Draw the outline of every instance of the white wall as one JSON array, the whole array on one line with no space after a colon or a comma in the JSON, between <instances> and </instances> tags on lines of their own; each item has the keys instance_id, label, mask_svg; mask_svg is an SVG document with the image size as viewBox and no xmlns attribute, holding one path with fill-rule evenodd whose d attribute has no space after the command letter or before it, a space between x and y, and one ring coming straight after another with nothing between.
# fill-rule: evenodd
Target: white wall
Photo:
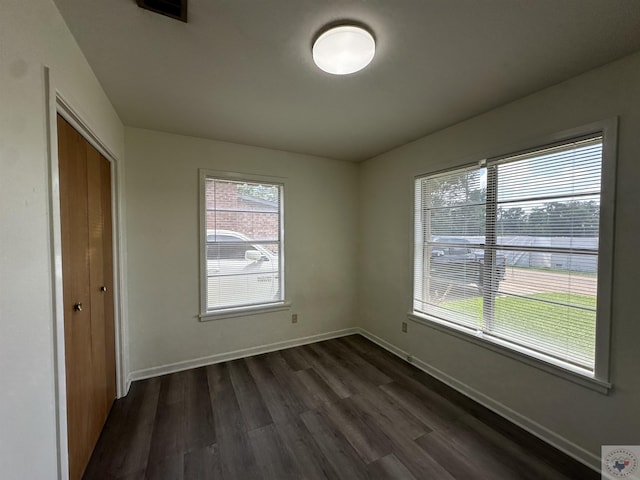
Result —
<instances>
[{"instance_id":1,"label":"white wall","mask_svg":"<svg viewBox=\"0 0 640 480\"><path fill-rule=\"evenodd\" d=\"M640 261L637 242L640 235L640 204L638 190L640 169L640 54L636 54L449 128L365 162L362 166L360 195L361 243L359 301L362 327L475 390L479 395L496 402L537 424L547 437L593 464L597 464L601 444L640 444L640 371L640 325L637 308ZM412 305L412 256L411 252L413 176L478 160L488 153L508 153L511 146L612 116L620 116L618 157L613 309L612 370L613 392L605 396L483 348L420 324L409 323L409 334L401 334L401 325Z\"/></svg>"},{"instance_id":2,"label":"white wall","mask_svg":"<svg viewBox=\"0 0 640 480\"><path fill-rule=\"evenodd\" d=\"M0 463L0 477L7 478L52 479L57 475L53 349L52 280L52 260L50 252L50 229L48 156L46 132L44 66L50 67L55 87L59 89L115 154L122 158L124 154L124 128L51 0L2 0L0 7L0 321Z\"/></svg>"},{"instance_id":3,"label":"white wall","mask_svg":"<svg viewBox=\"0 0 640 480\"><path fill-rule=\"evenodd\" d=\"M127 167L126 174L127 205L128 287L131 358L131 369L136 377L159 371L140 371L278 342L330 332L355 326L356 283L357 187L357 165L349 163L278 151L136 129L126 128ZM287 297L292 303L292 310L203 322L199 321L199 233L198 168L262 175L286 177L285 196L285 253ZM291 313L299 313L298 324L290 324Z\"/></svg>"}]
</instances>

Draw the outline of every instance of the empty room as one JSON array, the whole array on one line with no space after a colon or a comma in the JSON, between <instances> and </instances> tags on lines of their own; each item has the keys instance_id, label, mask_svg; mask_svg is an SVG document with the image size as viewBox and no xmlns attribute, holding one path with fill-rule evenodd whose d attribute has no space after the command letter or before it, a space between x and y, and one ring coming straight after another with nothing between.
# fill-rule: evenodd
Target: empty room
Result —
<instances>
[{"instance_id":1,"label":"empty room","mask_svg":"<svg viewBox=\"0 0 640 480\"><path fill-rule=\"evenodd\" d=\"M0 296L0 479L261 479L544 480L640 478L640 323L634 306L640 269L640 1L620 0L0 0Z\"/></svg>"}]
</instances>

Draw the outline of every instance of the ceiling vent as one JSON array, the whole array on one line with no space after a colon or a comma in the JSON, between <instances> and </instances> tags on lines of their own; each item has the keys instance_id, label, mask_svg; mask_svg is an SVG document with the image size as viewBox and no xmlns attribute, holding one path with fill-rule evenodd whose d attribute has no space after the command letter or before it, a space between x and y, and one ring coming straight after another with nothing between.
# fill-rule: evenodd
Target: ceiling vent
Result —
<instances>
[{"instance_id":1,"label":"ceiling vent","mask_svg":"<svg viewBox=\"0 0 640 480\"><path fill-rule=\"evenodd\" d=\"M187 22L187 0L136 0L139 7L185 22Z\"/></svg>"}]
</instances>

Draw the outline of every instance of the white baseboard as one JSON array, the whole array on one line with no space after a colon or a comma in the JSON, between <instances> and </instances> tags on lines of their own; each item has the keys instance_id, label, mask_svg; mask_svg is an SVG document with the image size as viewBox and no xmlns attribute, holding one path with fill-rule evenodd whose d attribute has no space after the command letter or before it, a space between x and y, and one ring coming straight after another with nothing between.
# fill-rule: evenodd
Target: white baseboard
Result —
<instances>
[{"instance_id":1,"label":"white baseboard","mask_svg":"<svg viewBox=\"0 0 640 480\"><path fill-rule=\"evenodd\" d=\"M121 398L127 395L128 395L131 386L132 380L133 382L131 375L129 375L126 380L125 383L123 395L120 397L118 398Z\"/></svg>"},{"instance_id":2,"label":"white baseboard","mask_svg":"<svg viewBox=\"0 0 640 480\"><path fill-rule=\"evenodd\" d=\"M583 464L597 472L601 470L601 461L599 457L586 450L531 419L515 411L468 385L404 351L383 339L359 327L359 333L366 338L437 379L492 411Z\"/></svg>"},{"instance_id":3,"label":"white baseboard","mask_svg":"<svg viewBox=\"0 0 640 480\"><path fill-rule=\"evenodd\" d=\"M140 380L214 364L251 356L275 351L344 336L360 333L360 329L356 327L320 334L304 337L263 345L217 354L155 367L134 371L129 374L127 385L127 392L129 384L133 381Z\"/></svg>"}]
</instances>

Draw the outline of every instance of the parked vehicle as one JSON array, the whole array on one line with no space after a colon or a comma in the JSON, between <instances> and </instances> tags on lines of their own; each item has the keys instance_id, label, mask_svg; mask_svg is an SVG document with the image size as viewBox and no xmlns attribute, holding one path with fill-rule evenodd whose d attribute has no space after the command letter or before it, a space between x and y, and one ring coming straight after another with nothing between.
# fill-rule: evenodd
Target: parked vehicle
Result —
<instances>
[{"instance_id":1,"label":"parked vehicle","mask_svg":"<svg viewBox=\"0 0 640 480\"><path fill-rule=\"evenodd\" d=\"M473 248L472 244L468 239L461 237L438 237L433 240L440 245L432 247L430 262L430 275L431 281L440 284L466 285L473 284L482 292L484 281L485 252L477 248ZM496 254L496 272L495 281L498 282L504 279L506 268L506 257L501 254Z\"/></svg>"},{"instance_id":2,"label":"parked vehicle","mask_svg":"<svg viewBox=\"0 0 640 480\"><path fill-rule=\"evenodd\" d=\"M280 300L280 268L278 256L263 245L254 243L246 236L240 233L228 230L207 230L206 260L207 272L207 309L230 307L257 304Z\"/></svg>"}]
</instances>

